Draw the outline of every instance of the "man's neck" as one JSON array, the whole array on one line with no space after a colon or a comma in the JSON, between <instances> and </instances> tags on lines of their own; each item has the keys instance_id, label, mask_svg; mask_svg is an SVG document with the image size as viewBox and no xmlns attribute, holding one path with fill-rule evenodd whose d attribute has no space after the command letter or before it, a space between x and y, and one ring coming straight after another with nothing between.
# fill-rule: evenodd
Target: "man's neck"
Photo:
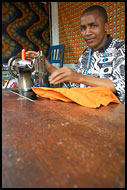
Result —
<instances>
[{"instance_id":1,"label":"man's neck","mask_svg":"<svg viewBox=\"0 0 127 190\"><path fill-rule=\"evenodd\" d=\"M103 39L103 40L99 46L95 47L93 47L93 50L96 51L103 47L104 46L107 39L107 35L106 33Z\"/></svg>"}]
</instances>

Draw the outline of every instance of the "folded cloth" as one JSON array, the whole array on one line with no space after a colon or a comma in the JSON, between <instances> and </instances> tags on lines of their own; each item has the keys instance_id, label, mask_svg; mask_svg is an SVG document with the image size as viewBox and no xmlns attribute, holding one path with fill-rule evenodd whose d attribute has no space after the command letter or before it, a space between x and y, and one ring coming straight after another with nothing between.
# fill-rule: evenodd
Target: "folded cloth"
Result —
<instances>
[{"instance_id":1,"label":"folded cloth","mask_svg":"<svg viewBox=\"0 0 127 190\"><path fill-rule=\"evenodd\" d=\"M80 105L93 108L97 108L101 105L107 106L108 104L112 102L116 103L121 104L121 103L117 97L115 95L110 89L108 86L102 86L100 87L95 87L77 88L69 88L71 89L65 88L59 88L41 87L32 87L32 89L35 93L41 97L48 98L52 100L61 100L65 102L74 102Z\"/></svg>"}]
</instances>

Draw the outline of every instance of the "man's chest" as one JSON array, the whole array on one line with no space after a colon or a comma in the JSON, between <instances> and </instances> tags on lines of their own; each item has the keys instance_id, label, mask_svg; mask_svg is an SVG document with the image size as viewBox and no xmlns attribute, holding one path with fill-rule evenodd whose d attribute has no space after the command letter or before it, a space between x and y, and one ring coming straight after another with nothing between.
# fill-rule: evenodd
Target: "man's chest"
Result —
<instances>
[{"instance_id":1,"label":"man's chest","mask_svg":"<svg viewBox=\"0 0 127 190\"><path fill-rule=\"evenodd\" d=\"M107 77L111 76L112 72L113 64L116 58L116 52L111 49L108 51L106 51L106 55L105 57L104 53L94 52L93 53L91 56L90 62L88 70L88 75L90 75L98 77ZM82 74L85 74L87 66L87 61L86 57L89 57L87 56L86 55L85 60L86 61L81 61ZM83 60L84 57L82 57L82 60Z\"/></svg>"}]
</instances>

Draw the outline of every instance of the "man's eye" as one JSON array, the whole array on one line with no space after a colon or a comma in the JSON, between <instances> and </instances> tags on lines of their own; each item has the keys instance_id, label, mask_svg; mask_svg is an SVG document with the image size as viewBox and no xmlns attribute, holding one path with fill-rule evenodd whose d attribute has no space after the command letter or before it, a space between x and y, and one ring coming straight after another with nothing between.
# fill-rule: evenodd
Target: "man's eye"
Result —
<instances>
[{"instance_id":1,"label":"man's eye","mask_svg":"<svg viewBox=\"0 0 127 190\"><path fill-rule=\"evenodd\" d=\"M97 25L93 25L90 27L95 28L97 27Z\"/></svg>"},{"instance_id":2,"label":"man's eye","mask_svg":"<svg viewBox=\"0 0 127 190\"><path fill-rule=\"evenodd\" d=\"M83 31L87 28L81 28L81 31Z\"/></svg>"}]
</instances>

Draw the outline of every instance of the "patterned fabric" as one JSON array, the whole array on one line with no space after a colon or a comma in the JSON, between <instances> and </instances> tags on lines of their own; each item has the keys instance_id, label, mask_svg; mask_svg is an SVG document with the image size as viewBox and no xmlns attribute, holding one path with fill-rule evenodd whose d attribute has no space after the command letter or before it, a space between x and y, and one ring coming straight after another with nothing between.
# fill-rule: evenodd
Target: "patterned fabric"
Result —
<instances>
[{"instance_id":1,"label":"patterned fabric","mask_svg":"<svg viewBox=\"0 0 127 190\"><path fill-rule=\"evenodd\" d=\"M105 46L106 56L105 66L103 66L104 62L104 48L101 48L97 51L92 51L92 53L89 67L88 71L88 75L94 76L100 78L109 78L113 83L115 87L117 92L116 95L122 103L125 103L125 44L124 40L114 39L111 37L109 37L109 41L108 42ZM79 73L85 74L86 73L86 69L89 53L89 48L87 48L83 53L79 59L79 61L76 68L74 70L78 72ZM71 83L72 82L64 84L64 87L84 87L84 85L83 84Z\"/></svg>"},{"instance_id":2,"label":"patterned fabric","mask_svg":"<svg viewBox=\"0 0 127 190\"><path fill-rule=\"evenodd\" d=\"M25 49L26 51L31 50L35 51L42 50L45 56L49 55L48 54L48 48L50 45L50 39L49 18L49 14L48 5L40 2L2 2L2 64L7 64L9 59L13 56L22 54L21 53L21 49Z\"/></svg>"}]
</instances>

